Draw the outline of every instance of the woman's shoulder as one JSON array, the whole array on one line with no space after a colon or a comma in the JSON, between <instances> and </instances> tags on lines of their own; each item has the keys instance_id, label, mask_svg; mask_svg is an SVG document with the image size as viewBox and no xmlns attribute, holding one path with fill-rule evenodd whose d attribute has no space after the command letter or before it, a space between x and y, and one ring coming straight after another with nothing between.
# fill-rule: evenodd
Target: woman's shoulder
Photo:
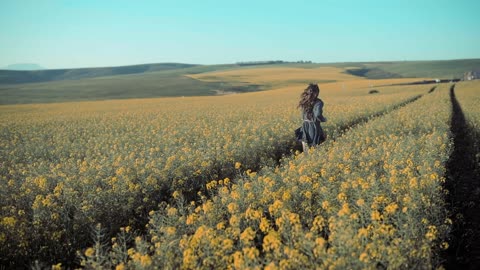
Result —
<instances>
[{"instance_id":1,"label":"woman's shoulder","mask_svg":"<svg viewBox=\"0 0 480 270\"><path fill-rule=\"evenodd\" d=\"M317 98L314 104L314 106L323 106L324 103L321 99Z\"/></svg>"}]
</instances>

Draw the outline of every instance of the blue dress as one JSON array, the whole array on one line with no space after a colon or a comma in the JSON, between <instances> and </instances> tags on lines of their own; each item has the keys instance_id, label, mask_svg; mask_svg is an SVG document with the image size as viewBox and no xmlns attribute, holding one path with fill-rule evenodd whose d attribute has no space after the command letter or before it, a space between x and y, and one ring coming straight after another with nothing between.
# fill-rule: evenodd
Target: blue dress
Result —
<instances>
[{"instance_id":1,"label":"blue dress","mask_svg":"<svg viewBox=\"0 0 480 270\"><path fill-rule=\"evenodd\" d=\"M322 100L318 99L314 104L313 111L313 119L309 119L305 112L302 112L302 118L303 122L302 126L295 131L297 140L299 141L306 142L310 147L321 143L326 140L325 134L320 124L322 122L326 122L326 118L323 115L323 108L324 104Z\"/></svg>"}]
</instances>

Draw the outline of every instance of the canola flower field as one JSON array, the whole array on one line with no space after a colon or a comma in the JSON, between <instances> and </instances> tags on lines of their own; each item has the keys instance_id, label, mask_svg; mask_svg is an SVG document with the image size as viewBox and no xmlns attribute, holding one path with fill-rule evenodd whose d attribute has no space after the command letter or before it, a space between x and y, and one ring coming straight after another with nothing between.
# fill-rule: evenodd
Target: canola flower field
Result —
<instances>
[{"instance_id":1,"label":"canola flower field","mask_svg":"<svg viewBox=\"0 0 480 270\"><path fill-rule=\"evenodd\" d=\"M452 221L447 217L443 200L444 165L450 153L449 124L450 114L448 88L442 86L431 94L388 114L359 125L335 140L328 141L320 149L312 149L308 156L299 154L283 159L280 166L263 168L258 174L249 171L232 181L228 179L214 180L207 184L211 196L202 196L202 204L184 202L180 190L173 193L178 202L151 212L147 236L135 238L135 248L125 249L125 232L114 239L109 254L96 247L86 249L83 263L87 266L143 268L152 265L160 265L167 269L227 269L263 268L274 269L322 269L431 268L439 265L438 252L448 247L446 237ZM108 257L107 261L99 261L96 253Z\"/></svg>"},{"instance_id":2,"label":"canola flower field","mask_svg":"<svg viewBox=\"0 0 480 270\"><path fill-rule=\"evenodd\" d=\"M300 125L299 112L295 107L303 85L288 86L272 91L215 97L196 97L6 106L0 106L0 171L0 245L1 263L13 265L23 260L38 260L50 264L79 261L83 267L106 268L238 268L322 268L431 267L440 265L439 250L448 248L447 235L451 225L443 203L445 163L451 150L449 128L450 106L447 86L439 85L432 93L430 85L376 87L381 94L369 95L366 81L319 85L325 105L327 142L319 148L311 150L308 156L294 150L299 148L293 137L293 130ZM469 119L478 124L478 107L469 107ZM469 85L472 94L477 85Z\"/></svg>"}]
</instances>

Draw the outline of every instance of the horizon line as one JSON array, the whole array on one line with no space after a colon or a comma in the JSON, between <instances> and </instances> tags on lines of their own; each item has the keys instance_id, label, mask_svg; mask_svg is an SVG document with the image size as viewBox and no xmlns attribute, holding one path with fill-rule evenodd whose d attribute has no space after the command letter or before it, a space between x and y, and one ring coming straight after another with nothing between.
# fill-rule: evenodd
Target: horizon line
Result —
<instances>
[{"instance_id":1,"label":"horizon line","mask_svg":"<svg viewBox=\"0 0 480 270\"><path fill-rule=\"evenodd\" d=\"M178 64L200 66L206 66L229 65L239 65L239 63L264 63L268 64L268 62L280 62L288 64L290 63L319 64L330 64L353 63L380 63L403 62L425 62L448 61L477 60L480 60L480 57L476 58L463 58L441 59L433 59L411 60L390 60L368 61L342 61L316 62L309 60L288 61L282 60L267 60L245 61L239 61L232 63L203 64L194 63L178 62L154 62L134 64L123 64L119 65L103 66L73 67L69 68L46 68L39 64L35 63L20 63L10 64L5 67L0 68L0 70L5 71L34 71L57 70L86 69L92 69L113 68L133 66L153 65L160 64ZM37 65L44 68L40 69L30 69L32 70L24 69L11 69L5 68L12 65Z\"/></svg>"}]
</instances>

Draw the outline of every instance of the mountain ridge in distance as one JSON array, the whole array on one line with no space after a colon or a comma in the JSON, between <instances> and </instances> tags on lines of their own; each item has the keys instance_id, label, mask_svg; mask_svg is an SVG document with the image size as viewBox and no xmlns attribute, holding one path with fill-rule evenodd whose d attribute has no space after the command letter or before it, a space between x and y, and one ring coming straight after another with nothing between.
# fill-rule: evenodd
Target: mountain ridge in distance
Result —
<instances>
[{"instance_id":1,"label":"mountain ridge in distance","mask_svg":"<svg viewBox=\"0 0 480 270\"><path fill-rule=\"evenodd\" d=\"M5 67L4 67L0 69L11 70L20 70L24 71L31 70L42 70L46 69L46 68L39 65L40 64L32 63L17 63L15 64L11 64Z\"/></svg>"}]
</instances>

